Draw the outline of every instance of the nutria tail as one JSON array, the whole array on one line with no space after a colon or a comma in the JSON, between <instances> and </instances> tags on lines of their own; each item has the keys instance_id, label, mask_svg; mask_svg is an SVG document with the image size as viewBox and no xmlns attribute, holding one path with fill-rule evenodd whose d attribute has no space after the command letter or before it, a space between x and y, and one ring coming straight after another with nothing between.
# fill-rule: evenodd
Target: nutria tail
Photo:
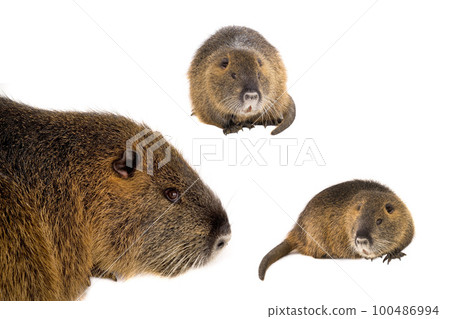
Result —
<instances>
[{"instance_id":1,"label":"nutria tail","mask_svg":"<svg viewBox=\"0 0 450 319\"><path fill-rule=\"evenodd\" d=\"M290 100L290 104L287 110L283 115L283 120L271 133L271 135L276 135L280 133L289 127L293 122L295 118L296 114L295 104L292 98L289 95Z\"/></svg>"},{"instance_id":2,"label":"nutria tail","mask_svg":"<svg viewBox=\"0 0 450 319\"><path fill-rule=\"evenodd\" d=\"M285 240L274 248L268 253L265 256L262 260L259 267L259 278L264 281L265 274L268 268L268 267L278 260L287 255L293 250L293 246L286 240Z\"/></svg>"}]
</instances>

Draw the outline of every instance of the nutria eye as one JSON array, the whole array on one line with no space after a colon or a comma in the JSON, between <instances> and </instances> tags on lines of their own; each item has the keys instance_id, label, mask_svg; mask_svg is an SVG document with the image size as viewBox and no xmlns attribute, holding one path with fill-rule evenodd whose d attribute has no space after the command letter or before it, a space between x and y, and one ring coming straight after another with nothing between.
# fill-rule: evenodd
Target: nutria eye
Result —
<instances>
[{"instance_id":1,"label":"nutria eye","mask_svg":"<svg viewBox=\"0 0 450 319\"><path fill-rule=\"evenodd\" d=\"M385 207L386 211L390 214L393 213L394 209L394 207L390 204L386 204Z\"/></svg>"},{"instance_id":2,"label":"nutria eye","mask_svg":"<svg viewBox=\"0 0 450 319\"><path fill-rule=\"evenodd\" d=\"M261 73L259 71L257 74L258 79L262 78L261 77Z\"/></svg>"},{"instance_id":3,"label":"nutria eye","mask_svg":"<svg viewBox=\"0 0 450 319\"><path fill-rule=\"evenodd\" d=\"M376 224L379 225L382 223L382 219L377 219Z\"/></svg>"},{"instance_id":4,"label":"nutria eye","mask_svg":"<svg viewBox=\"0 0 450 319\"><path fill-rule=\"evenodd\" d=\"M357 205L356 209L359 211L361 209L361 205Z\"/></svg>"},{"instance_id":5,"label":"nutria eye","mask_svg":"<svg viewBox=\"0 0 450 319\"><path fill-rule=\"evenodd\" d=\"M221 64L222 69L226 69L229 63L229 62L228 58L223 58Z\"/></svg>"},{"instance_id":6,"label":"nutria eye","mask_svg":"<svg viewBox=\"0 0 450 319\"><path fill-rule=\"evenodd\" d=\"M261 65L262 67L262 62L260 58L258 58L257 61L260 67Z\"/></svg>"},{"instance_id":7,"label":"nutria eye","mask_svg":"<svg viewBox=\"0 0 450 319\"><path fill-rule=\"evenodd\" d=\"M238 78L237 77L236 73L231 73L231 77L234 79Z\"/></svg>"},{"instance_id":8,"label":"nutria eye","mask_svg":"<svg viewBox=\"0 0 450 319\"><path fill-rule=\"evenodd\" d=\"M174 188L169 188L165 190L164 193L167 199L172 202L176 202L180 197L180 194L178 190Z\"/></svg>"}]
</instances>

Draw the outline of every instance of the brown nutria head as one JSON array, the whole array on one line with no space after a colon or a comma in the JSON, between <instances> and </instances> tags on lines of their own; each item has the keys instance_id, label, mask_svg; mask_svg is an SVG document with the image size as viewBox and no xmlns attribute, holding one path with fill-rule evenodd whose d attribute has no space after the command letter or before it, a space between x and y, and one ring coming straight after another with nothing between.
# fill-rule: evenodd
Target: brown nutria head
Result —
<instances>
[{"instance_id":1,"label":"brown nutria head","mask_svg":"<svg viewBox=\"0 0 450 319\"><path fill-rule=\"evenodd\" d=\"M107 270L121 277L128 277L134 274L144 272L174 277L192 267L203 265L227 244L230 237L230 228L226 213L217 197L202 181L196 172L189 166L178 152L161 138L162 146L149 153L151 146L147 145L146 152L124 151L116 157L108 159L111 169L105 183L104 198L99 205L103 206L93 220L93 227L95 231L93 262L101 269ZM148 165L152 165L153 171L149 174ZM165 158L170 158L168 162L161 166ZM149 154L153 157L149 163ZM127 158L133 159L127 163Z\"/></svg>"},{"instance_id":2,"label":"brown nutria head","mask_svg":"<svg viewBox=\"0 0 450 319\"><path fill-rule=\"evenodd\" d=\"M207 85L209 92L214 92L213 97L217 105L223 109L224 113L238 114L244 116L254 115L261 112L264 106L268 104L268 95L270 92L270 82L268 79L268 68L263 56L254 51L242 49L234 49L215 53L211 58L207 73Z\"/></svg>"},{"instance_id":3,"label":"brown nutria head","mask_svg":"<svg viewBox=\"0 0 450 319\"><path fill-rule=\"evenodd\" d=\"M219 200L177 151L160 134L127 118L114 114L90 112L62 112L37 109L0 97L0 189L5 196L0 197L0 299L17 300L72 300L78 298L89 285L91 276L115 279L141 273L153 273L173 277L192 267L204 264L226 245L230 235L230 228L226 214Z\"/></svg>"},{"instance_id":4,"label":"brown nutria head","mask_svg":"<svg viewBox=\"0 0 450 319\"><path fill-rule=\"evenodd\" d=\"M376 258L392 252L399 251L405 247L411 242L414 232L414 227L412 217L409 211L405 205L395 194L391 193L376 191L362 191L355 195L351 203L351 218L355 219L350 223L351 227L349 231L350 244L356 253L366 258Z\"/></svg>"}]
</instances>

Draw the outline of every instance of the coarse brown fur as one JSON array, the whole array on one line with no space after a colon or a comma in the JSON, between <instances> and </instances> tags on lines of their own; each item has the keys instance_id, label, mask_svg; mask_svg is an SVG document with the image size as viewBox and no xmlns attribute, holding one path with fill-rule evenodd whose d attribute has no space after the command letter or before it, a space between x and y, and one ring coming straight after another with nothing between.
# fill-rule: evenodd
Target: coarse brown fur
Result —
<instances>
[{"instance_id":1,"label":"coarse brown fur","mask_svg":"<svg viewBox=\"0 0 450 319\"><path fill-rule=\"evenodd\" d=\"M203 265L226 244L230 231L227 216L219 200L175 149L166 142L153 152L153 175L147 174L147 154L125 149L127 140L148 128L121 116L111 114L49 111L33 108L0 96L0 300L72 300L80 297L90 284L90 275L115 279L128 277L138 273L151 273L166 276L176 276L189 268ZM171 160L162 167L158 166L169 152ZM133 154L133 161L126 163L126 154ZM137 169L140 162L143 166L142 171Z\"/></svg>"},{"instance_id":2,"label":"coarse brown fur","mask_svg":"<svg viewBox=\"0 0 450 319\"><path fill-rule=\"evenodd\" d=\"M287 78L285 68L278 51L262 36L258 32L246 27L231 26L222 28L208 39L204 43L197 51L189 69L190 91L193 112L202 122L222 128L225 134L237 132L244 127L251 128L255 125L279 125L270 133L274 135L281 132L291 125L295 117L295 104L287 92L286 83Z\"/></svg>"},{"instance_id":3,"label":"coarse brown fur","mask_svg":"<svg viewBox=\"0 0 450 319\"><path fill-rule=\"evenodd\" d=\"M384 261L404 257L402 250L410 244L414 235L414 226L412 217L405 204L388 188L374 181L354 180L335 185L324 190L315 196L307 205L299 217L296 224L282 243L273 249L262 259L259 269L259 277L263 281L267 269L271 264L293 251L316 258L347 258L351 259L362 258L372 259L386 255Z\"/></svg>"}]
</instances>

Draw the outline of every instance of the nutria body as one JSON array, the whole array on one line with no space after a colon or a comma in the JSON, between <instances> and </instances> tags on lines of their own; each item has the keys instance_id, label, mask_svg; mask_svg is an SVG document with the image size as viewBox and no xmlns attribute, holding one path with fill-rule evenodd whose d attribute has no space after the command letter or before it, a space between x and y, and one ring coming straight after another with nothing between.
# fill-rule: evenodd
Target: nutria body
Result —
<instances>
[{"instance_id":1,"label":"nutria body","mask_svg":"<svg viewBox=\"0 0 450 319\"><path fill-rule=\"evenodd\" d=\"M90 284L90 276L100 276L112 279L131 276L138 273L151 273L166 276L174 276L192 267L204 264L226 244L230 231L227 216L219 200L173 147L159 138L164 144L152 152L153 162L149 161L148 150L153 144L141 145L148 153L126 149L127 140L145 130L153 134L148 128L121 116L110 114L48 111L32 108L0 96L0 300L72 300L78 298ZM168 154L172 158L163 166L159 165ZM153 166L153 175L147 174L149 165Z\"/></svg>"},{"instance_id":2,"label":"nutria body","mask_svg":"<svg viewBox=\"0 0 450 319\"><path fill-rule=\"evenodd\" d=\"M414 225L410 212L402 201L387 187L372 181L354 180L335 185L324 190L315 196L307 205L299 217L296 224L283 242L269 252L262 260L259 269L259 277L263 281L267 268L274 262L293 251L317 258L367 258L371 259L384 256L387 261L404 256L403 249L408 246L414 235Z\"/></svg>"},{"instance_id":3,"label":"nutria body","mask_svg":"<svg viewBox=\"0 0 450 319\"><path fill-rule=\"evenodd\" d=\"M222 128L225 134L237 132L244 127L251 128L255 125L279 125L272 131L273 135L280 133L293 123L295 116L295 105L292 99L286 92L286 73L284 65L277 50L262 36L257 31L244 27L232 26L222 28L208 39L204 43L197 51L192 61L188 74L190 82L190 93L193 112L202 122Z\"/></svg>"}]
</instances>

